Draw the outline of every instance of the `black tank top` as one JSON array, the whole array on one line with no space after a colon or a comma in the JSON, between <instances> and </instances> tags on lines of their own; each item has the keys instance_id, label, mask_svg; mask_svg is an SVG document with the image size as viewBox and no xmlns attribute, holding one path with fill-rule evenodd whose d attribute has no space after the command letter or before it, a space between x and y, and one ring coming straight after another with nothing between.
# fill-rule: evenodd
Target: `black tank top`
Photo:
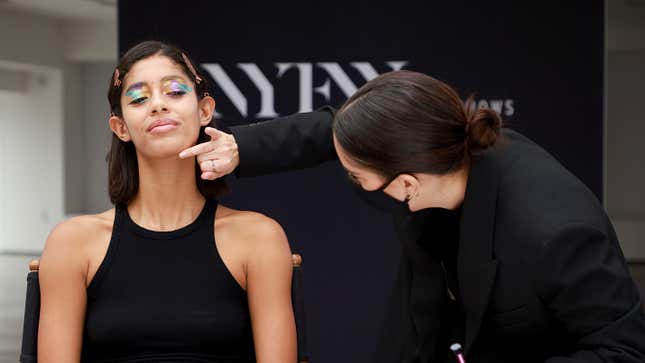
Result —
<instances>
[{"instance_id":1,"label":"black tank top","mask_svg":"<svg viewBox=\"0 0 645 363\"><path fill-rule=\"evenodd\" d=\"M255 362L250 318L246 294L228 270L218 253L214 238L214 218L217 202L207 201L199 216L189 225L175 231L161 232L148 230L132 222L125 206L117 206L111 240L106 254L87 290L87 307L83 341L82 362Z\"/></svg>"}]
</instances>

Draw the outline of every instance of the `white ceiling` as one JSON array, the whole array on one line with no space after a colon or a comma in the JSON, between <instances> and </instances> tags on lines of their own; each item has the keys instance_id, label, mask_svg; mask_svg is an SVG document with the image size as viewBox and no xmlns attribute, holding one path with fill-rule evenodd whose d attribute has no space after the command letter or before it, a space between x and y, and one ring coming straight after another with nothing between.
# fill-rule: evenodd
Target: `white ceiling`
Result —
<instances>
[{"instance_id":1,"label":"white ceiling","mask_svg":"<svg viewBox=\"0 0 645 363\"><path fill-rule=\"evenodd\" d=\"M117 0L0 0L0 9L5 8L36 14L52 18L64 20L95 20L112 22L116 22L117 13L116 6Z\"/></svg>"}]
</instances>

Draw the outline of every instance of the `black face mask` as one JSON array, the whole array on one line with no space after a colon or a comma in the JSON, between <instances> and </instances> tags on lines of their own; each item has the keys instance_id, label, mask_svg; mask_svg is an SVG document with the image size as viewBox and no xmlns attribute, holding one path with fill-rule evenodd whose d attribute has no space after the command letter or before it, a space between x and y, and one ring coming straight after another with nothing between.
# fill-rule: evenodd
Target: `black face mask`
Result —
<instances>
[{"instance_id":1,"label":"black face mask","mask_svg":"<svg viewBox=\"0 0 645 363\"><path fill-rule=\"evenodd\" d=\"M352 183L354 191L358 194L360 198L367 202L371 206L387 213L398 215L407 215L412 214L407 203L409 201L400 201L384 193L384 190L401 174L397 174L378 189L371 191L366 191L358 184Z\"/></svg>"}]
</instances>

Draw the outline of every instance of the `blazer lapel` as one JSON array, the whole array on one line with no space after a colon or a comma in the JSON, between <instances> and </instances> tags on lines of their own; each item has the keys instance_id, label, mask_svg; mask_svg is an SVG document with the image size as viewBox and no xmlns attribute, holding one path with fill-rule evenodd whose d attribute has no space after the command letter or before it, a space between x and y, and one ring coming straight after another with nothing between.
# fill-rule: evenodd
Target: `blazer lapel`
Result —
<instances>
[{"instance_id":1,"label":"blazer lapel","mask_svg":"<svg viewBox=\"0 0 645 363\"><path fill-rule=\"evenodd\" d=\"M499 170L494 160L492 151L473 158L471 169L469 175L460 226L460 240L458 258L458 278L464 306L466 323L465 352L469 351L479 331L485 311L488 305L491 290L497 270L497 262L493 258L493 245L495 216L499 182Z\"/></svg>"}]
</instances>

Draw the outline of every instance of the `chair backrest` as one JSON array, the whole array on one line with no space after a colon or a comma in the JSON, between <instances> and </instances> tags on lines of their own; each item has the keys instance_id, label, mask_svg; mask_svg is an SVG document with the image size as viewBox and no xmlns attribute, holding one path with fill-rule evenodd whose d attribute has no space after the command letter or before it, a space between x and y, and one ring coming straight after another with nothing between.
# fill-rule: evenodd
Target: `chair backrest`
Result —
<instances>
[{"instance_id":1,"label":"chair backrest","mask_svg":"<svg viewBox=\"0 0 645 363\"><path fill-rule=\"evenodd\" d=\"M29 264L30 271L27 276L27 287L23 327L22 344L20 359L20 363L37 363L37 346L38 328L40 308L40 291L38 277L39 260L32 260ZM296 323L297 335L298 362L305 363L309 362L309 356L307 348L304 301L304 280L301 254L292 254L293 271L292 280L292 302L294 310L294 315Z\"/></svg>"},{"instance_id":2,"label":"chair backrest","mask_svg":"<svg viewBox=\"0 0 645 363\"><path fill-rule=\"evenodd\" d=\"M38 260L32 260L29 264L30 271L27 276L27 287L23 326L22 343L20 362L25 363L37 363L37 343L38 327L40 308L40 293L38 277Z\"/></svg>"},{"instance_id":3,"label":"chair backrest","mask_svg":"<svg viewBox=\"0 0 645 363\"><path fill-rule=\"evenodd\" d=\"M298 363L307 363L310 358L308 352L306 334L306 328L304 290L304 275L301 255L297 254L292 254L292 263L293 267L292 282L292 293L291 295L297 334Z\"/></svg>"}]
</instances>

